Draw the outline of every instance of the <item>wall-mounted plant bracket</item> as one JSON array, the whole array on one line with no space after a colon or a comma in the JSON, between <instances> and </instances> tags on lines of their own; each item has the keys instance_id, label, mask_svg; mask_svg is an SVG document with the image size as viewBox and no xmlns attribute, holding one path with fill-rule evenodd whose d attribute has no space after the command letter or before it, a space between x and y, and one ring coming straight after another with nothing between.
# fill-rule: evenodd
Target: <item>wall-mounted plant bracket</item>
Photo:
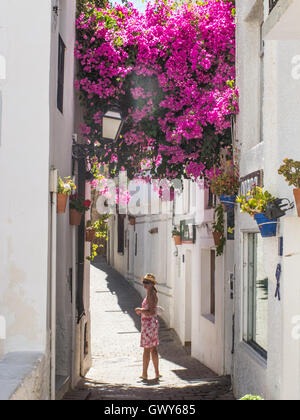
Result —
<instances>
[{"instance_id":1,"label":"wall-mounted plant bracket","mask_svg":"<svg viewBox=\"0 0 300 420\"><path fill-rule=\"evenodd\" d=\"M150 234L158 234L159 230L158 231L158 227L156 228L154 228L150 230L149 231Z\"/></svg>"}]
</instances>

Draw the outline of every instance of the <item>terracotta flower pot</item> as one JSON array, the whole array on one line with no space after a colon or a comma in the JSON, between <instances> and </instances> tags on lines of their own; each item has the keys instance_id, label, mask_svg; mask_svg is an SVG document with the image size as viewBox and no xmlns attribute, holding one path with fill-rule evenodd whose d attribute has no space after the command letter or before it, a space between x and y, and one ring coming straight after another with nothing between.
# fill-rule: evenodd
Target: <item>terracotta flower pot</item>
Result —
<instances>
[{"instance_id":1,"label":"terracotta flower pot","mask_svg":"<svg viewBox=\"0 0 300 420\"><path fill-rule=\"evenodd\" d=\"M82 214L78 212L78 211L74 209L70 209L70 225L75 226L80 226L82 218Z\"/></svg>"},{"instance_id":2,"label":"terracotta flower pot","mask_svg":"<svg viewBox=\"0 0 300 420\"><path fill-rule=\"evenodd\" d=\"M181 237L180 235L176 235L178 236L173 236L176 247L177 246L182 244Z\"/></svg>"},{"instance_id":3,"label":"terracotta flower pot","mask_svg":"<svg viewBox=\"0 0 300 420\"><path fill-rule=\"evenodd\" d=\"M62 214L66 212L66 208L68 197L68 196L69 195L60 193L58 194L57 195L57 212L58 214Z\"/></svg>"},{"instance_id":4,"label":"terracotta flower pot","mask_svg":"<svg viewBox=\"0 0 300 420\"><path fill-rule=\"evenodd\" d=\"M91 229L87 229L86 232L86 241L89 242L93 242L93 241L95 238L96 234L95 230Z\"/></svg>"},{"instance_id":5,"label":"terracotta flower pot","mask_svg":"<svg viewBox=\"0 0 300 420\"><path fill-rule=\"evenodd\" d=\"M222 240L223 234L220 232L213 232L213 236L214 240L216 246L219 246L221 243L221 238Z\"/></svg>"},{"instance_id":6,"label":"terracotta flower pot","mask_svg":"<svg viewBox=\"0 0 300 420\"><path fill-rule=\"evenodd\" d=\"M300 188L296 189L293 190L294 193L295 201L297 209L298 216L300 217Z\"/></svg>"}]
</instances>

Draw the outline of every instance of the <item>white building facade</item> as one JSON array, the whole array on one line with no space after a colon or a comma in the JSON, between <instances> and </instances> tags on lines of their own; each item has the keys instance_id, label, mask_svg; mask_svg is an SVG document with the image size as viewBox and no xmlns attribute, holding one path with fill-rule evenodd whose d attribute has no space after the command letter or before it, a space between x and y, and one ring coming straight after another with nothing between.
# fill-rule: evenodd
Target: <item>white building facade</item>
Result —
<instances>
[{"instance_id":1,"label":"white building facade","mask_svg":"<svg viewBox=\"0 0 300 420\"><path fill-rule=\"evenodd\" d=\"M233 380L236 397L251 393L260 395L271 400L300 398L300 384L299 357L300 351L299 328L299 303L300 291L297 279L297 267L300 263L297 237L300 222L295 209L279 220L276 237L262 239L256 223L247 215L237 212L235 250L235 335ZM298 139L300 132L300 122L298 117L300 92L299 60L300 46L300 34L298 22L300 11L298 1L285 1L237 0L237 82L240 93L240 113L237 119L236 145L241 149L240 173L244 192L254 183L259 183L276 197L293 200L292 190L282 177L277 174L284 158L300 160L300 148ZM276 271L281 269L280 288L277 282Z\"/></svg>"},{"instance_id":2,"label":"white building facade","mask_svg":"<svg viewBox=\"0 0 300 420\"><path fill-rule=\"evenodd\" d=\"M31 0L27 2L0 0L0 188L3 194L3 204L0 214L0 363L0 399L58 399L79 378L82 363L87 363L87 350L83 357L80 350L76 351L83 341L82 319L78 325L76 315L77 229L69 225L68 212L64 215L56 215L56 176L73 176L76 183L76 165L72 166L72 135L76 126L74 119L74 56L76 0ZM84 273L88 280L88 262Z\"/></svg>"}]
</instances>

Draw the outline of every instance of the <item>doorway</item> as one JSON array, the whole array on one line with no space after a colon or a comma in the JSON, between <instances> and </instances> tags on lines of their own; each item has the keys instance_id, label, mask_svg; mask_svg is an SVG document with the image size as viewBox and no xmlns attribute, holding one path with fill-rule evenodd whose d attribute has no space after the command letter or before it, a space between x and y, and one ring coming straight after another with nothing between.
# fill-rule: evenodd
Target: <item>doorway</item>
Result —
<instances>
[{"instance_id":1,"label":"doorway","mask_svg":"<svg viewBox=\"0 0 300 420\"><path fill-rule=\"evenodd\" d=\"M192 254L190 250L186 251L185 260L185 314L185 345L191 345L192 327L192 299L191 288L192 266Z\"/></svg>"}]
</instances>

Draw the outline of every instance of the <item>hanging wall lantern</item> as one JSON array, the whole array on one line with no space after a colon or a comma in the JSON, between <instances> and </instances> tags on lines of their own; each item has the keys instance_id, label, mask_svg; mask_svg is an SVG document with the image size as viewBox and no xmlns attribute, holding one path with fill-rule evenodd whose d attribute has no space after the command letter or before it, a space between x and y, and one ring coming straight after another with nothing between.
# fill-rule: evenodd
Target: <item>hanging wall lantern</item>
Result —
<instances>
[{"instance_id":1,"label":"hanging wall lantern","mask_svg":"<svg viewBox=\"0 0 300 420\"><path fill-rule=\"evenodd\" d=\"M102 150L102 145L116 143L118 140L122 129L124 124L124 120L121 113L120 109L116 106L115 106L106 112L102 119L102 137L99 141L99 146L95 146L94 142L93 144L77 143L77 136L73 135L73 148L72 153L74 159L84 159L90 156L97 156L97 151Z\"/></svg>"},{"instance_id":2,"label":"hanging wall lantern","mask_svg":"<svg viewBox=\"0 0 300 420\"><path fill-rule=\"evenodd\" d=\"M117 107L112 108L112 109L107 111L103 117L102 122L102 140L112 142L116 143L118 139L122 130L124 122L120 109Z\"/></svg>"}]
</instances>

